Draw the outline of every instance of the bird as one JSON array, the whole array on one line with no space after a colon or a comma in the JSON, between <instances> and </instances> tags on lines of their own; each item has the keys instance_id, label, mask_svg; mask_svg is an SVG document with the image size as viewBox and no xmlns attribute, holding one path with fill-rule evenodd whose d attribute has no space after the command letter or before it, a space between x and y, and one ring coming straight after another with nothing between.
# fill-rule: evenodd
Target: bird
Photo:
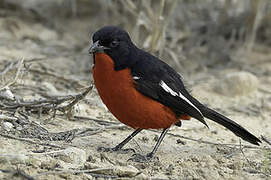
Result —
<instances>
[{"instance_id":1,"label":"bird","mask_svg":"<svg viewBox=\"0 0 271 180\"><path fill-rule=\"evenodd\" d=\"M88 53L93 55L94 65L92 70L94 82L99 95L110 112L122 123L135 129L134 132L125 139L119 144L113 148L104 148L104 150L117 151L122 150L124 145L128 143L131 139L144 129L162 129L162 132L152 151L146 155L136 154L130 159L139 162L151 160L159 147L166 134L172 125L181 126L183 120L188 120L194 118L208 127L205 118L209 119L227 128L237 136L250 143L256 145L260 145L261 141L247 130L229 118L206 106L193 97L186 88L183 82L183 78L171 67L157 57L137 47L132 41L127 31L117 26L104 26L94 33L92 37L92 43L89 48Z\"/></svg>"}]
</instances>

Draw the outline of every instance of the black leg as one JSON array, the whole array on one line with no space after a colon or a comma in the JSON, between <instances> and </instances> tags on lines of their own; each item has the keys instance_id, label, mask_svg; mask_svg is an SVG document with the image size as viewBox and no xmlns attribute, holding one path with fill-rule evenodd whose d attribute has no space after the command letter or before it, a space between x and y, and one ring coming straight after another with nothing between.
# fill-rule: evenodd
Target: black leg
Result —
<instances>
[{"instance_id":1,"label":"black leg","mask_svg":"<svg viewBox=\"0 0 271 180\"><path fill-rule=\"evenodd\" d=\"M147 156L148 158L152 158L153 156L156 152L161 143L169 129L168 127L167 129L163 129L163 130L154 148L152 151L153 152L148 153Z\"/></svg>"},{"instance_id":2,"label":"black leg","mask_svg":"<svg viewBox=\"0 0 271 180\"><path fill-rule=\"evenodd\" d=\"M113 151L120 151L125 144L126 144L135 136L140 132L143 130L141 129L136 129L134 132L125 139L119 144L113 148L109 148L101 147L98 148L98 151L106 151L104 152ZM130 149L124 149L123 152L126 152L131 150L131 151L135 152L134 149L128 148Z\"/></svg>"},{"instance_id":3,"label":"black leg","mask_svg":"<svg viewBox=\"0 0 271 180\"><path fill-rule=\"evenodd\" d=\"M134 132L125 139L119 144L115 147L113 149L114 151L118 151L119 150L126 144L135 136L140 132L143 130L141 129L136 129Z\"/></svg>"},{"instance_id":4,"label":"black leg","mask_svg":"<svg viewBox=\"0 0 271 180\"><path fill-rule=\"evenodd\" d=\"M153 157L161 143L169 129L170 128L165 128L161 134L153 150L151 151L153 152L148 153L146 156L138 154L134 154L132 158L128 159L136 162L144 162L149 160Z\"/></svg>"}]
</instances>

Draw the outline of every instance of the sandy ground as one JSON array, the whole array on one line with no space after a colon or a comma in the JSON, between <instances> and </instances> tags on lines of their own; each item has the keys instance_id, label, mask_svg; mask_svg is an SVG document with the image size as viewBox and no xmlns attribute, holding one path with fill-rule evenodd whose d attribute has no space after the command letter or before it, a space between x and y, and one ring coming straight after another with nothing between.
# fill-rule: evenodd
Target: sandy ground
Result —
<instances>
[{"instance_id":1,"label":"sandy ground","mask_svg":"<svg viewBox=\"0 0 271 180\"><path fill-rule=\"evenodd\" d=\"M10 117L17 117L16 122L4 118L0 119L2 126L0 140L0 179L42 179L46 180L61 179L182 179L270 179L271 169L271 146L264 142L258 147L241 140L241 147L239 138L224 128L208 120L209 130L196 120L184 121L182 127L172 127L156 154L156 158L152 162L140 163L128 161L134 153L101 152L97 151L97 147L113 147L130 134L133 130L119 123L104 106L99 99L97 93L94 88L86 97L74 106L72 112L64 114L58 111L52 119L53 112L29 112L24 116L16 111L12 116L7 110L0 110L0 114L4 114ZM24 65L17 82L9 88L13 94L26 100L37 100L41 98L40 92L44 92L51 96L72 95L83 92L85 87L91 84L91 58L87 54L87 46L90 41L89 36L90 28L87 19L80 21L71 21L65 25L65 30L60 33L37 23L22 21L15 17L11 18L0 18L0 69L2 73L9 63L24 59ZM187 62L187 69L191 68L194 73L184 77L192 90L192 94L206 104L233 119L258 137L263 136L271 140L271 58L270 49L256 44L254 50L248 54L241 51L233 55L233 61L229 66L220 68L204 68L197 70L199 66L196 61ZM132 148L138 153L145 154L151 151L159 135L160 131L145 130L137 136L125 148ZM15 77L17 66L3 77L2 82L7 82ZM233 75L234 84L229 84L227 75ZM235 85L236 89L221 90ZM28 111L21 108L17 111L27 112ZM75 85L74 81L78 82L83 86ZM21 119L25 123L20 123L17 119Z\"/></svg>"}]
</instances>

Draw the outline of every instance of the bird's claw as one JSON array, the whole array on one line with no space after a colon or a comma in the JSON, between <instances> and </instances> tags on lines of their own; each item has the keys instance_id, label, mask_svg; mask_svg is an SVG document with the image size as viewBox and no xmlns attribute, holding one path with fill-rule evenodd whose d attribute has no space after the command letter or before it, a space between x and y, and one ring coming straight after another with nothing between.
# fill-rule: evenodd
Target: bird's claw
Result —
<instances>
[{"instance_id":1,"label":"bird's claw","mask_svg":"<svg viewBox=\"0 0 271 180\"><path fill-rule=\"evenodd\" d=\"M116 152L124 154L129 153L131 150L134 154L135 152L135 150L131 148L123 149L114 147L114 148L99 147L98 148L97 150L101 152Z\"/></svg>"}]
</instances>

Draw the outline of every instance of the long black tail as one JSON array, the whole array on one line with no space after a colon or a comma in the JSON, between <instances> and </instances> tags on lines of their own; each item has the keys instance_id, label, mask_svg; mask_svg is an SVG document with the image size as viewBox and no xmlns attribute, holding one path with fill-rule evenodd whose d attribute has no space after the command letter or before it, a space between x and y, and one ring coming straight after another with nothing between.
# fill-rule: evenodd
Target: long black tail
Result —
<instances>
[{"instance_id":1,"label":"long black tail","mask_svg":"<svg viewBox=\"0 0 271 180\"><path fill-rule=\"evenodd\" d=\"M240 137L244 140L249 142L255 145L259 145L259 144L261 141L259 139L249 132L244 128L235 122L226 117L211 109L201 104L198 107L202 113L204 117L205 117L216 122L225 127L231 131L236 135Z\"/></svg>"}]
</instances>

